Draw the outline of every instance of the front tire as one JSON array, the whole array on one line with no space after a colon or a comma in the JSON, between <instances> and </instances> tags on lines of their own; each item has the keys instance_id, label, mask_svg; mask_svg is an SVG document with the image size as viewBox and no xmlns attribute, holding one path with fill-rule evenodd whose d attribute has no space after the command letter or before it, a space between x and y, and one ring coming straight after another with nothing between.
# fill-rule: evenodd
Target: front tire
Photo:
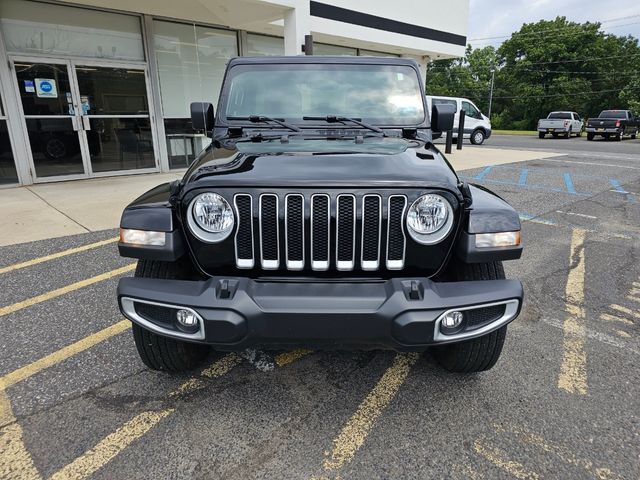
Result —
<instances>
[{"instance_id":1,"label":"front tire","mask_svg":"<svg viewBox=\"0 0 640 480\"><path fill-rule=\"evenodd\" d=\"M587 140L589 141L593 141L595 136L593 133L587 133Z\"/></svg>"},{"instance_id":2,"label":"front tire","mask_svg":"<svg viewBox=\"0 0 640 480\"><path fill-rule=\"evenodd\" d=\"M486 137L484 131L479 129L478 129L472 133L471 138L471 143L475 145L482 145L484 142Z\"/></svg>"},{"instance_id":3,"label":"front tire","mask_svg":"<svg viewBox=\"0 0 640 480\"><path fill-rule=\"evenodd\" d=\"M544 139L545 137L545 133L541 132L539 132L538 135L539 139Z\"/></svg>"},{"instance_id":4,"label":"front tire","mask_svg":"<svg viewBox=\"0 0 640 480\"><path fill-rule=\"evenodd\" d=\"M432 353L437 362L446 370L457 373L472 373L486 371L492 368L500 357L506 336L507 326L503 326L497 330L480 337L456 343L436 347L432 348ZM490 262L481 264L462 264L457 270L458 280L493 280L505 278L502 262Z\"/></svg>"},{"instance_id":5,"label":"front tire","mask_svg":"<svg viewBox=\"0 0 640 480\"><path fill-rule=\"evenodd\" d=\"M172 372L181 372L194 369L209 355L210 346L182 341L156 334L134 323L132 328L135 344L139 355L144 364L151 369ZM191 275L189 265L184 262L167 262L144 260L139 260L135 273L136 277L164 279L188 279Z\"/></svg>"}]
</instances>

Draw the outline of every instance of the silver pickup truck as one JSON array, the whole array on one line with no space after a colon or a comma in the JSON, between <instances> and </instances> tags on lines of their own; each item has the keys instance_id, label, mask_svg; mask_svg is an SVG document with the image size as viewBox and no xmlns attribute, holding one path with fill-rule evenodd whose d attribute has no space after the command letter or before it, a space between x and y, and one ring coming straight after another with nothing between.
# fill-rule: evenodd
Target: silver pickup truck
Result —
<instances>
[{"instance_id":1,"label":"silver pickup truck","mask_svg":"<svg viewBox=\"0 0 640 480\"><path fill-rule=\"evenodd\" d=\"M551 112L546 119L539 119L537 129L540 139L543 139L548 134L552 135L554 139L561 135L567 138L574 134L581 137L584 123L580 116L576 112L558 111L556 112Z\"/></svg>"}]
</instances>

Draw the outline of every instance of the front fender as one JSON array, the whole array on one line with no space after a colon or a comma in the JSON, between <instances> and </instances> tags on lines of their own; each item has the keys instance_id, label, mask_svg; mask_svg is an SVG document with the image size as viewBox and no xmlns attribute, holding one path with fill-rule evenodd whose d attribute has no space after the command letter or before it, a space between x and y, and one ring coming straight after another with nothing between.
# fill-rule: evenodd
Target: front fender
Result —
<instances>
[{"instance_id":1,"label":"front fender","mask_svg":"<svg viewBox=\"0 0 640 480\"><path fill-rule=\"evenodd\" d=\"M118 247L120 255L124 257L152 260L168 261L174 262L186 253L184 238L179 226L174 209L170 201L174 184L172 182L160 185L143 194L126 207L121 216L120 229L129 229L160 232L165 232L165 245L161 246L143 245L137 245L119 242Z\"/></svg>"},{"instance_id":2,"label":"front fender","mask_svg":"<svg viewBox=\"0 0 640 480\"><path fill-rule=\"evenodd\" d=\"M521 244L515 247L477 248L475 238L476 234L521 231L521 224L519 216L515 209L498 195L483 187L475 185L469 185L469 189L472 199L472 203L468 213L466 224L461 234L456 252L458 257L466 263L480 263L518 259L521 257L523 248Z\"/></svg>"}]
</instances>

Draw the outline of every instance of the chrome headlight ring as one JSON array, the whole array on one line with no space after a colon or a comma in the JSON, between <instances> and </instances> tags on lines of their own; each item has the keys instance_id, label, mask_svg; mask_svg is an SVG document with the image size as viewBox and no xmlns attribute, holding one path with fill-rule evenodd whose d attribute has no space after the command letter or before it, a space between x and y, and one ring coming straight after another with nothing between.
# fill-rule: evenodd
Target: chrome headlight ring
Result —
<instances>
[{"instance_id":1,"label":"chrome headlight ring","mask_svg":"<svg viewBox=\"0 0 640 480\"><path fill-rule=\"evenodd\" d=\"M412 239L421 244L426 245L432 245L441 242L452 231L454 220L454 213L451 204L443 196L436 194L425 194L416 199L407 211L406 222L407 230ZM425 227L425 216L427 220ZM421 223L424 228L420 228Z\"/></svg>"},{"instance_id":2,"label":"chrome headlight ring","mask_svg":"<svg viewBox=\"0 0 640 480\"><path fill-rule=\"evenodd\" d=\"M186 213L188 226L192 233L200 240L207 243L218 243L228 238L232 232L235 225L235 216L232 208L228 201L220 195L214 192L205 192L198 195L190 202Z\"/></svg>"}]
</instances>

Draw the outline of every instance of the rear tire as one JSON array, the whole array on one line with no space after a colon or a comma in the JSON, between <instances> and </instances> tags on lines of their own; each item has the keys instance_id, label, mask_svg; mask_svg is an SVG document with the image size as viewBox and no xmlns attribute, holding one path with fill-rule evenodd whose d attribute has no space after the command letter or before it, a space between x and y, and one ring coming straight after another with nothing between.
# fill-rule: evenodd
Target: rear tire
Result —
<instances>
[{"instance_id":1,"label":"rear tire","mask_svg":"<svg viewBox=\"0 0 640 480\"><path fill-rule=\"evenodd\" d=\"M481 337L452 344L435 347L431 349L432 354L438 363L446 370L457 373L472 373L486 371L492 368L500 357L506 336L507 325ZM493 280L505 278L502 262L490 262L481 264L462 264L457 271L458 280Z\"/></svg>"},{"instance_id":2,"label":"rear tire","mask_svg":"<svg viewBox=\"0 0 640 480\"><path fill-rule=\"evenodd\" d=\"M140 357L144 364L151 369L172 372L180 372L190 370L200 365L210 352L210 346L182 341L156 334L134 323L132 328L134 340ZM191 277L190 266L185 262L167 262L144 260L139 260L135 273L136 277L164 279L187 279Z\"/></svg>"},{"instance_id":3,"label":"rear tire","mask_svg":"<svg viewBox=\"0 0 640 480\"><path fill-rule=\"evenodd\" d=\"M595 136L593 133L587 133L587 140L589 141L593 141Z\"/></svg>"}]
</instances>

